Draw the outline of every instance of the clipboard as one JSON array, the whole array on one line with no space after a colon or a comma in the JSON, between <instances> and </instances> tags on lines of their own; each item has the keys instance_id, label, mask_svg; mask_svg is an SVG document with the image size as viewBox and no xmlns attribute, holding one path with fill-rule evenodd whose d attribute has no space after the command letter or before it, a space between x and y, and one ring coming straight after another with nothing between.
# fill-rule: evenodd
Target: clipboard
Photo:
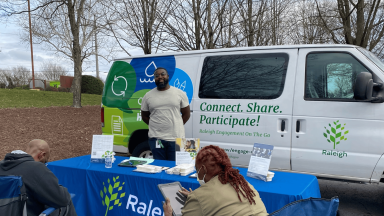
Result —
<instances>
[{"instance_id":1,"label":"clipboard","mask_svg":"<svg viewBox=\"0 0 384 216\"><path fill-rule=\"evenodd\" d=\"M183 206L183 205L176 200L177 195L175 194L180 190L182 190L182 186L181 186L180 182L172 182L174 183L162 184L158 184L158 187L162 194L164 198L164 200L167 196L170 200L171 206L173 210L173 216L181 216L181 210Z\"/></svg>"}]
</instances>

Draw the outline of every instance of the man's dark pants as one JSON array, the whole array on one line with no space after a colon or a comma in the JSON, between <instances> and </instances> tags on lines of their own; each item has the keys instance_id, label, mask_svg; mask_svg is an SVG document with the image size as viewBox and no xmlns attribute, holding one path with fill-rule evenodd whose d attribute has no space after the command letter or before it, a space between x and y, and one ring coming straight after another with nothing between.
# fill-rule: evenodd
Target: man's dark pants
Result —
<instances>
[{"instance_id":1,"label":"man's dark pants","mask_svg":"<svg viewBox=\"0 0 384 216\"><path fill-rule=\"evenodd\" d=\"M156 138L149 138L149 145L153 155L154 159L163 160L175 161L175 151L178 150L179 152L180 148L180 147L174 143L176 142L174 141L169 141L161 140L163 147L157 148L156 147Z\"/></svg>"}]
</instances>

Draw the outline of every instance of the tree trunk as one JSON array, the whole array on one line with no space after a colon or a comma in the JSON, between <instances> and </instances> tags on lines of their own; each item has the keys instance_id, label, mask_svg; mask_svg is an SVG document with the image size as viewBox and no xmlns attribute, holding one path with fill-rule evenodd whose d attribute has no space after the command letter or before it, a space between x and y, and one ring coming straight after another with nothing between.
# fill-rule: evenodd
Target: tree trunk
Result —
<instances>
[{"instance_id":1,"label":"tree trunk","mask_svg":"<svg viewBox=\"0 0 384 216\"><path fill-rule=\"evenodd\" d=\"M248 44L249 48L250 46L254 46L254 31L252 17L252 1L254 0L248 0L248 12L247 10L248 18Z\"/></svg>"},{"instance_id":2,"label":"tree trunk","mask_svg":"<svg viewBox=\"0 0 384 216\"><path fill-rule=\"evenodd\" d=\"M196 50L200 50L201 45L200 30L201 29L200 22L200 0L192 0L192 6L194 15L195 39L195 48Z\"/></svg>"},{"instance_id":3,"label":"tree trunk","mask_svg":"<svg viewBox=\"0 0 384 216\"><path fill-rule=\"evenodd\" d=\"M212 0L208 0L207 9L207 19L208 35L208 39L207 48L210 49L214 49L213 39L213 35L212 22L212 7L211 9L212 4Z\"/></svg>"},{"instance_id":4,"label":"tree trunk","mask_svg":"<svg viewBox=\"0 0 384 216\"><path fill-rule=\"evenodd\" d=\"M72 107L81 108L81 90L82 70L82 66L81 49L79 41L79 25L81 16L83 12L83 7L86 0L82 0L77 4L79 4L78 8L73 4L72 0L68 0L67 4L69 21L70 21L71 31L73 38L73 51L72 56L74 64L74 78L72 83L71 90L73 94L73 103Z\"/></svg>"}]
</instances>

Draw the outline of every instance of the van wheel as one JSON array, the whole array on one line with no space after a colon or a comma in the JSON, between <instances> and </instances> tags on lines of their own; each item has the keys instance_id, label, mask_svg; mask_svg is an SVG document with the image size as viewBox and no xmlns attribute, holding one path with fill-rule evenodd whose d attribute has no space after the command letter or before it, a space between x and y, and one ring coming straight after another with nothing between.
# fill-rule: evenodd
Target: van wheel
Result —
<instances>
[{"instance_id":1,"label":"van wheel","mask_svg":"<svg viewBox=\"0 0 384 216\"><path fill-rule=\"evenodd\" d=\"M151 151L149 146L148 141L145 141L137 145L132 154L135 157L148 158L153 159L153 155Z\"/></svg>"}]
</instances>

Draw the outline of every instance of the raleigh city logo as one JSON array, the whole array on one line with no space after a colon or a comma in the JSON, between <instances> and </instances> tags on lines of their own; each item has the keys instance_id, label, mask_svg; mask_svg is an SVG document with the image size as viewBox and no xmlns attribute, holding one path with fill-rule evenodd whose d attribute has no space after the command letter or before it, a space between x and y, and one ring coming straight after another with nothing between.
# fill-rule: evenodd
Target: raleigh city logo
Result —
<instances>
[{"instance_id":1,"label":"raleigh city logo","mask_svg":"<svg viewBox=\"0 0 384 216\"><path fill-rule=\"evenodd\" d=\"M323 135L327 140L329 143L333 143L333 149L335 149L336 145L340 144L341 141L345 141L347 140L346 136L349 132L348 130L344 131L345 127L346 124L342 125L338 120L335 122L333 122L334 126L330 124L329 125L330 128L324 127L326 131L326 132L323 133ZM345 155L347 158L347 153L343 151L344 152L329 150L331 151L323 150L322 153L323 155L327 155L338 156L339 158L343 158Z\"/></svg>"},{"instance_id":2,"label":"raleigh city logo","mask_svg":"<svg viewBox=\"0 0 384 216\"><path fill-rule=\"evenodd\" d=\"M104 182L103 183L104 187L103 190L100 190L100 195L102 199L102 205L107 207L106 208L105 216L107 216L108 212L108 211L112 210L114 206L120 207L122 203L121 202L121 198L125 197L125 192L122 191L122 190L125 183L124 181L120 187L120 182L118 181L119 177L120 176L115 177L117 178L113 177L113 181L112 183L108 177L108 184L107 188ZM120 195L118 194L121 193Z\"/></svg>"}]
</instances>

